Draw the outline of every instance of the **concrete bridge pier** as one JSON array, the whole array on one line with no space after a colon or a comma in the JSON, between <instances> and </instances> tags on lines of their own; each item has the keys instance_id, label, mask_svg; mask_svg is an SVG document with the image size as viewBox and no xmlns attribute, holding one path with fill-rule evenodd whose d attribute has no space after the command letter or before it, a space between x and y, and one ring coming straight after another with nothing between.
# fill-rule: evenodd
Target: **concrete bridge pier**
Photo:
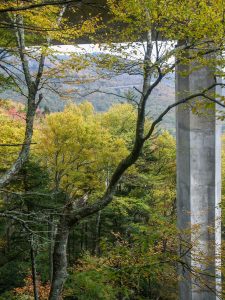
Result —
<instances>
[{"instance_id":1,"label":"concrete bridge pier","mask_svg":"<svg viewBox=\"0 0 225 300\"><path fill-rule=\"evenodd\" d=\"M220 270L219 272L220 262L221 226L220 209L219 205L221 197L221 127L219 123L216 119L215 107L211 107L209 111L205 111L198 115L193 113L190 107L182 105L177 108L176 116L177 118L177 195L178 227L181 231L181 239L180 254L184 262L180 269L179 273L181 278L179 287L180 291L180 300L216 300L220 299L216 293L220 293ZM210 86L213 82L213 75L209 68L205 67L195 71L186 77L182 76L180 72L187 71L187 66L178 66L176 76L176 87L177 101L187 95L192 94ZM211 93L216 93L215 88Z\"/></svg>"}]
</instances>

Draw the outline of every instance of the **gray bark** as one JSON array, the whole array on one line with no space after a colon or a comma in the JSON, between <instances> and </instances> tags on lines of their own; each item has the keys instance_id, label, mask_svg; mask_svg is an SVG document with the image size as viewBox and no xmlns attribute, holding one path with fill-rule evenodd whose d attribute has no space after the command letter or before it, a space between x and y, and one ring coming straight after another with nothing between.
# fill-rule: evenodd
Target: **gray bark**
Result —
<instances>
[{"instance_id":1,"label":"gray bark","mask_svg":"<svg viewBox=\"0 0 225 300\"><path fill-rule=\"evenodd\" d=\"M100 254L100 235L101 219L101 211L99 211L97 215L96 226L96 231L95 246L95 254L98 255Z\"/></svg>"},{"instance_id":2,"label":"gray bark","mask_svg":"<svg viewBox=\"0 0 225 300\"><path fill-rule=\"evenodd\" d=\"M23 26L23 19L21 16L17 15L13 21L12 20L14 28L18 51L20 58L23 71L28 92L27 99L27 106L26 123L25 136L22 148L16 160L7 172L0 177L0 188L2 188L6 185L9 184L14 177L21 169L24 164L28 159L33 133L33 127L35 115L36 110L38 105L42 99L42 95L40 93L38 102L35 101L43 72L44 65L45 61L45 56L41 55L39 63L39 68L35 80L32 80L32 76L29 69L29 64L26 56L25 43L25 36Z\"/></svg>"},{"instance_id":3,"label":"gray bark","mask_svg":"<svg viewBox=\"0 0 225 300\"><path fill-rule=\"evenodd\" d=\"M53 216L50 216L49 221L48 229L49 237L49 277L50 283L52 283L53 273L53 258L54 244L56 229L56 227L54 223L54 219Z\"/></svg>"},{"instance_id":4,"label":"gray bark","mask_svg":"<svg viewBox=\"0 0 225 300\"><path fill-rule=\"evenodd\" d=\"M61 217L58 224L56 236L55 241L53 257L53 274L51 288L49 298L49 300L60 300L63 287L67 277L67 250L68 238L70 229L68 225L67 219L67 215L66 213L61 216Z\"/></svg>"},{"instance_id":5,"label":"gray bark","mask_svg":"<svg viewBox=\"0 0 225 300\"><path fill-rule=\"evenodd\" d=\"M34 300L39 300L38 283L37 273L36 268L36 262L35 255L34 242L33 235L31 235L30 246L31 263L32 274L33 288L34 296Z\"/></svg>"}]
</instances>

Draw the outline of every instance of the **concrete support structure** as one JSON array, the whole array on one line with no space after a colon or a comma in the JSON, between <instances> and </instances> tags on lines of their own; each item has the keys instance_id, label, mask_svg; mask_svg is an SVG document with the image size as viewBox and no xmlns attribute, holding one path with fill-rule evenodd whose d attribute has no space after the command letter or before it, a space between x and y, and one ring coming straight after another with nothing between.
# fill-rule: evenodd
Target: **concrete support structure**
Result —
<instances>
[{"instance_id":1,"label":"concrete support structure","mask_svg":"<svg viewBox=\"0 0 225 300\"><path fill-rule=\"evenodd\" d=\"M182 235L182 239L180 253L191 270L188 271L185 265L180 268L180 274L182 278L180 285L180 300L214 300L219 299L214 292L220 290L220 273L218 269L220 262L219 256L221 239L220 208L219 208L221 188L221 154L220 135L221 129L216 118L214 109L200 115L193 114L190 107L179 106L177 109L177 192L178 226L181 231L186 230ZM185 77L181 76L180 72L187 71L186 66L178 66L176 76L176 88L177 100L188 94L192 94L210 86L213 82L213 75L207 67L202 68ZM191 274L192 270L195 274Z\"/></svg>"}]
</instances>

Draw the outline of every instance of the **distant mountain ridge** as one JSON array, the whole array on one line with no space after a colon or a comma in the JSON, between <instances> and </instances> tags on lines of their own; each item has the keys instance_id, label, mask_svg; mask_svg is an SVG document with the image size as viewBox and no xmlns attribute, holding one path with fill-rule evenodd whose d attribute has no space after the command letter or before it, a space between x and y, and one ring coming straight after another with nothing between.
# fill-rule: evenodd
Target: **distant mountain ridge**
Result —
<instances>
[{"instance_id":1,"label":"distant mountain ridge","mask_svg":"<svg viewBox=\"0 0 225 300\"><path fill-rule=\"evenodd\" d=\"M96 110L97 111L104 111L108 110L110 106L116 103L126 101L125 98L128 95L140 97L137 91L142 89L142 75L130 75L126 73L112 77L108 79L101 78L95 81L82 83L83 79L91 76L95 77L95 73L92 68L87 68L75 74L68 74L68 78L60 79L52 79L51 84L55 90L59 91L60 95L48 89L43 89L43 100L40 106L40 109L52 111L61 111L69 101L79 103L86 100L91 102ZM172 74L164 79L154 90L148 101L147 109L149 116L153 118L160 114L166 107L175 101L175 85L174 74ZM0 94L0 98L11 99L15 101L24 103L26 99L22 95L10 90L7 90ZM175 114L173 110L167 115L163 121L163 126L173 132L175 129ZM37 67L37 63L34 61L30 63L31 70L35 71ZM65 59L67 55L62 55L61 59ZM78 85L77 82L81 82Z\"/></svg>"}]
</instances>

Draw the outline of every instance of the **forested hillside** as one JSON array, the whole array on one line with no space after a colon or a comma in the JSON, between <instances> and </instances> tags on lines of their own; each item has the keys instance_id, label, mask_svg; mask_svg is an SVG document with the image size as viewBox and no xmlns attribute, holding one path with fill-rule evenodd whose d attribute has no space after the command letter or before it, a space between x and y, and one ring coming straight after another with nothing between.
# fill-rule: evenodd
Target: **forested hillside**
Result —
<instances>
[{"instance_id":1,"label":"forested hillside","mask_svg":"<svg viewBox=\"0 0 225 300\"><path fill-rule=\"evenodd\" d=\"M96 74L94 63L87 68L75 73L71 70L67 71L63 78L56 78L51 79L51 85L47 86L43 91L44 98L39 106L40 109L44 111L62 111L65 106L71 101L78 103L85 101L90 101L98 112L106 111L115 103L127 102L126 96L129 100L129 95L136 94L135 88L141 89L143 83L143 79L141 74L141 70L136 71L137 75L124 72L124 74L113 74L113 76L107 76L104 69L101 70ZM175 102L175 81L174 74L169 74L152 93L148 106L150 116L154 117L164 110L163 108ZM25 97L20 92L7 89L0 94L0 97L4 99L9 99L23 103L25 103ZM165 118L162 123L163 127L170 130L173 134L175 131L175 112L171 111ZM36 71L38 67L36 61L30 61L32 73ZM69 55L57 55L57 60L61 61L70 59ZM100 56L101 54L96 53L94 54L87 54L87 56ZM53 64L49 58L46 64L50 66ZM13 67L11 71L15 71ZM17 61L14 57L14 62Z\"/></svg>"}]
</instances>

